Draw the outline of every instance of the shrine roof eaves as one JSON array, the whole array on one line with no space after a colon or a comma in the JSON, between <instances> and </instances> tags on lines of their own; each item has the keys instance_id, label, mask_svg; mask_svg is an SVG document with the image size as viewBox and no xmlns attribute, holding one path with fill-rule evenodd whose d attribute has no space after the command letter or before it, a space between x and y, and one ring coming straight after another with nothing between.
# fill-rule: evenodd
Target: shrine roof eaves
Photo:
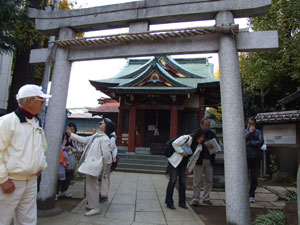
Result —
<instances>
[{"instance_id":1,"label":"shrine roof eaves","mask_svg":"<svg viewBox=\"0 0 300 225\"><path fill-rule=\"evenodd\" d=\"M123 89L131 90L139 87L134 87L153 72L155 71L159 73L166 80L172 84L177 87L182 87L196 89L199 87L212 87L219 86L219 79L215 78L213 74L213 64L208 63L208 58L184 58L184 64L181 69L181 64L177 63L182 61L182 59L173 59L170 57L163 57L163 59L170 63L174 66L174 61L176 61L176 70L188 75L193 76L183 78L171 76L158 62L160 61L160 57L155 57L157 58L149 59L144 65L137 63L141 60L141 62L145 62L145 59L134 59L133 64L131 64L131 59L128 59L127 63L119 73L115 77L107 79L99 80L91 80L90 82L96 89L107 88L110 90L117 91L115 90L120 89L123 93ZM170 89L170 87L160 86L155 86L156 90L161 89L175 90L177 88ZM198 75L192 72L187 72L186 68L191 69L194 71L197 71ZM154 90L152 87L146 90ZM131 67L135 67L133 71Z\"/></svg>"},{"instance_id":2,"label":"shrine roof eaves","mask_svg":"<svg viewBox=\"0 0 300 225\"><path fill-rule=\"evenodd\" d=\"M284 105L297 100L298 99L300 99L300 90L298 90L296 91L282 99L277 102L281 105Z\"/></svg>"},{"instance_id":3,"label":"shrine roof eaves","mask_svg":"<svg viewBox=\"0 0 300 225\"><path fill-rule=\"evenodd\" d=\"M147 69L138 76L126 83L124 83L118 87L124 87L135 86L152 73L155 72L159 73L162 77L171 83L179 87L184 86L180 81L174 78L167 73L159 64L154 64L156 65L149 65Z\"/></svg>"},{"instance_id":4,"label":"shrine roof eaves","mask_svg":"<svg viewBox=\"0 0 300 225\"><path fill-rule=\"evenodd\" d=\"M169 87L165 88L157 87L114 87L110 88L107 88L110 90L117 93L129 93L127 92L134 93L149 93L166 94L170 94L191 93L195 93L197 90L197 88L185 87Z\"/></svg>"}]
</instances>

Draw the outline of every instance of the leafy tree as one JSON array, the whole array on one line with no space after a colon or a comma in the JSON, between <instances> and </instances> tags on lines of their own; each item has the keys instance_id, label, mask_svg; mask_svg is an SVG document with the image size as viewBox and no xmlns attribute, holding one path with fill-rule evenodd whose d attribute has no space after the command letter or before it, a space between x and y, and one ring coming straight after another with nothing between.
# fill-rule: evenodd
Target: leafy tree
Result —
<instances>
[{"instance_id":1,"label":"leafy tree","mask_svg":"<svg viewBox=\"0 0 300 225\"><path fill-rule=\"evenodd\" d=\"M5 2L8 13L15 13L10 17L15 18L13 24L10 21L2 23L4 28L10 28L9 33L11 42L6 44L11 52L14 51L14 58L12 80L9 96L7 112L15 111L17 104L15 97L20 87L26 84L32 83L35 84L40 85L43 77L44 65L35 65L29 64L30 50L36 48L47 47L48 37L44 35L39 31L35 30L34 20L27 17L27 7L41 9L48 5L49 0L0 0L1 2ZM60 9L66 10L72 8L72 4L69 3L68 0L62 0L59 5ZM0 38L0 49L2 48L1 43L1 35ZM17 9L18 9L19 14L15 14ZM8 29L2 33L8 33ZM9 24L11 26L4 26L5 24ZM6 3L10 1L10 4Z\"/></svg>"},{"instance_id":2,"label":"leafy tree","mask_svg":"<svg viewBox=\"0 0 300 225\"><path fill-rule=\"evenodd\" d=\"M274 51L260 52L256 52L240 55L240 60L245 110L247 116L254 115L259 112L281 110L277 102L280 99L296 91L300 83L300 0L273 0L272 5L267 15L258 17L250 18L250 25L252 29L256 31L261 30L278 30L279 38L279 49Z\"/></svg>"},{"instance_id":3,"label":"leafy tree","mask_svg":"<svg viewBox=\"0 0 300 225\"><path fill-rule=\"evenodd\" d=\"M3 53L13 53L14 49L23 47L22 42L16 37L15 32L15 25L20 21L22 21L27 18L27 17L24 10L26 3L26 1L22 0L0 0L0 54Z\"/></svg>"},{"instance_id":4,"label":"leafy tree","mask_svg":"<svg viewBox=\"0 0 300 225\"><path fill-rule=\"evenodd\" d=\"M12 25L13 29L11 33L12 38L16 39L21 44L17 46L10 46L14 49L14 58L12 79L9 96L7 112L15 111L17 104L15 97L19 88L26 84L32 83L39 84L39 82L36 78L36 69L40 67L30 64L29 65L30 49L34 48L38 48L42 46L45 42L47 38L46 36L42 35L42 33L36 30L34 26L34 20L27 17L27 8L30 7L38 9L42 9L44 5L44 0L32 0L28 1L24 1L23 7L21 8L23 15L22 19L15 20L14 24ZM19 0L9 0L14 4Z\"/></svg>"}]
</instances>

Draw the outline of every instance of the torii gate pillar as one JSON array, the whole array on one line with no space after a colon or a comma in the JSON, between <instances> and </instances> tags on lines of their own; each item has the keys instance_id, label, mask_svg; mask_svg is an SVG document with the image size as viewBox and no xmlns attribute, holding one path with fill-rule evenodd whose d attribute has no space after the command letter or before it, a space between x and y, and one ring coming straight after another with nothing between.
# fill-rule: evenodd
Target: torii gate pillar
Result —
<instances>
[{"instance_id":1,"label":"torii gate pillar","mask_svg":"<svg viewBox=\"0 0 300 225\"><path fill-rule=\"evenodd\" d=\"M225 182L226 194L226 216L227 224L234 225L250 225L250 210L248 196L247 164L246 157L244 130L244 118L242 94L241 83L236 37L229 34L220 34L219 47L220 81L221 94L222 114L224 145ZM234 18L232 12L219 12L216 17L216 25L229 25L234 23Z\"/></svg>"},{"instance_id":2,"label":"torii gate pillar","mask_svg":"<svg viewBox=\"0 0 300 225\"><path fill-rule=\"evenodd\" d=\"M47 114L45 124L45 133L48 145L48 149L46 152L46 157L48 166L42 174L42 178L38 195L38 209L43 211L47 214L51 215L55 209L55 198L57 178L59 155L59 151L61 147L61 142L57 141L62 139L61 135L63 133L65 118L65 113L71 67L71 63L68 59L68 48L58 48L56 52L56 58L52 78L52 84L51 91L52 97L47 109ZM62 28L59 33L59 40L75 39L75 32L69 28Z\"/></svg>"}]
</instances>

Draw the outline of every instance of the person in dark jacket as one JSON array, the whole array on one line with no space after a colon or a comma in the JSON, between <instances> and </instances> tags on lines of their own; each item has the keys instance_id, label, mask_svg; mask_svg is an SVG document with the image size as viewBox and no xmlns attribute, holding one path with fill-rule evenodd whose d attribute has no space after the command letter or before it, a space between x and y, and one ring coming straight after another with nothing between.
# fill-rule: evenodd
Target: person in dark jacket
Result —
<instances>
[{"instance_id":1,"label":"person in dark jacket","mask_svg":"<svg viewBox=\"0 0 300 225\"><path fill-rule=\"evenodd\" d=\"M256 129L256 121L254 117L250 117L248 120L248 126L245 131L246 143L247 159L248 169L250 172L250 180L249 199L250 203L254 203L255 201L255 191L257 187L258 183L258 177L260 160L262 159L262 153L260 149L261 147L264 143L263 136L260 130Z\"/></svg>"},{"instance_id":2,"label":"person in dark jacket","mask_svg":"<svg viewBox=\"0 0 300 225\"><path fill-rule=\"evenodd\" d=\"M203 203L208 205L212 205L211 201L210 200L210 193L212 189L213 183L213 169L215 158L215 153L210 154L209 150L207 149L212 146L211 145L208 141L214 138L216 138L217 142L219 141L218 140L215 133L210 129L210 120L207 118L203 118L201 121L201 127L205 134L205 137L203 145L202 143L203 150L202 150L194 168L193 189L193 196L192 205L195 206L199 204L201 188L201 185L204 183ZM204 182L203 181L204 178Z\"/></svg>"}]
</instances>

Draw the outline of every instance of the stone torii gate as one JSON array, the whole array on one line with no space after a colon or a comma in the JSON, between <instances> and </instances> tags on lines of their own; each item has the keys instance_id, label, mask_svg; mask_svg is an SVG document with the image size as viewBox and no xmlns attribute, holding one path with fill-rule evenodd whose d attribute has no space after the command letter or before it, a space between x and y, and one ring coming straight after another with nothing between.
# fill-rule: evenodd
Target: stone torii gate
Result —
<instances>
[{"instance_id":1,"label":"stone torii gate","mask_svg":"<svg viewBox=\"0 0 300 225\"><path fill-rule=\"evenodd\" d=\"M30 63L44 63L51 57L54 63L51 92L53 96L49 102L45 126L46 136L49 148L46 153L48 168L42 173L42 180L38 197L38 209L43 210L53 210L55 206L54 198L55 194L59 156L60 143L64 127L65 111L71 67L71 62L78 61L127 57L204 53L219 53L220 69L221 76L220 81L223 124L226 198L226 212L227 224L250 225L250 209L248 199L247 167L244 132L244 119L240 72L239 68L238 51L246 52L273 49L278 48L278 36L277 31L241 32L211 32L207 34L188 37L183 36L174 38L158 39L152 38L149 32L149 25L206 20L216 20L216 30L223 28L234 28L234 18L257 16L265 14L273 1L270 0L153 0L140 1L106 6L66 11L53 11L49 12L30 9L29 16L35 19L35 25L37 29L51 35L59 35L59 40L53 49L36 49L31 51ZM92 45L88 44L88 40L83 40L81 44L69 40L75 40L75 32L81 32L116 28L129 27L128 41L116 41L116 37L105 38L111 41L105 41L101 38ZM132 33L139 34L149 34L150 38L133 41L129 41L130 37L134 39Z\"/></svg>"}]
</instances>

